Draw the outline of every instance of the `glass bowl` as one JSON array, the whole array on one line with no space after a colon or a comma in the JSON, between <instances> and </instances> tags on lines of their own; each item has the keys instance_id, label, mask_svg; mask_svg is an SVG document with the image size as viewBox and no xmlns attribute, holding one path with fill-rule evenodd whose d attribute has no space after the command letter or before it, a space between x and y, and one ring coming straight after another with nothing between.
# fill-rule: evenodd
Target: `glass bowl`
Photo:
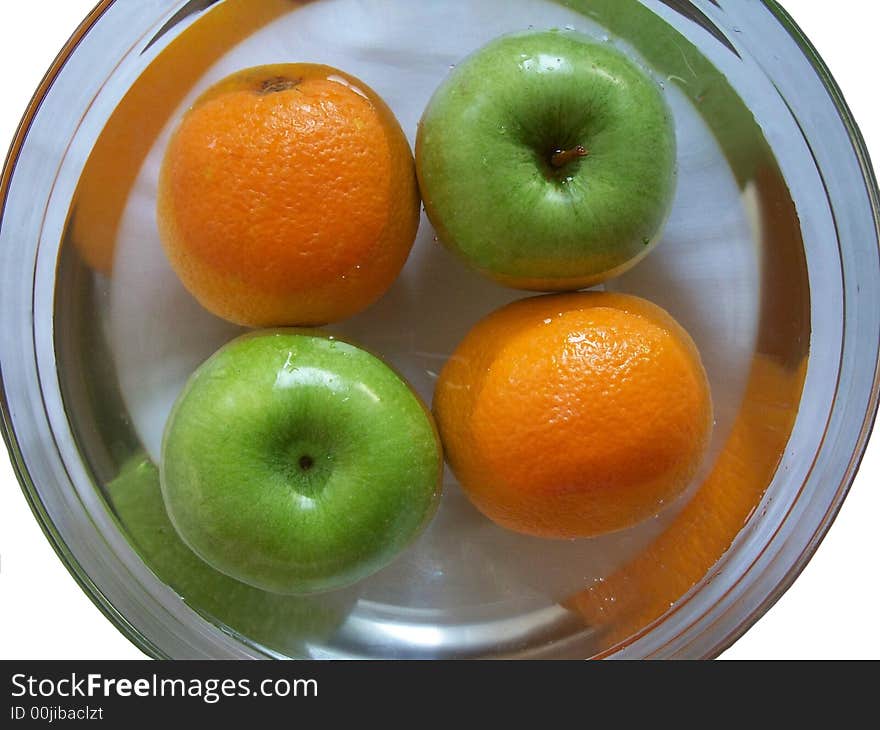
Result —
<instances>
[{"instance_id":1,"label":"glass bowl","mask_svg":"<svg viewBox=\"0 0 880 730\"><path fill-rule=\"evenodd\" d=\"M620 658L712 658L739 637L789 586L823 538L851 484L878 406L878 191L864 145L837 87L813 48L777 3L724 0L520 0L510 1L210 0L102 1L84 22L52 66L27 111L3 172L0 289L5 326L1 346L3 432L23 489L48 538L89 596L133 642L155 657ZM205 566L177 540L160 504L155 464L164 420L184 381L200 362L240 331L202 311L173 276L158 243L154 213L157 171L171 127L198 92L232 70L261 63L305 60L337 66L363 79L388 101L412 141L423 106L451 66L486 41L505 32L549 27L578 29L631 54L663 84L675 118L679 147L678 194L660 245L641 264L605 287L645 296L665 307L691 332L703 355L717 408L713 440L703 469L686 494L635 528L587 541L545 541L505 532L476 513L447 469L441 509L425 534L389 567L350 589L308 598L279 597L241 585ZM438 370L467 330L485 314L523 294L491 284L466 270L440 246L424 218L414 251L400 279L382 300L362 314L330 329L382 353L429 402Z\"/></svg>"}]
</instances>

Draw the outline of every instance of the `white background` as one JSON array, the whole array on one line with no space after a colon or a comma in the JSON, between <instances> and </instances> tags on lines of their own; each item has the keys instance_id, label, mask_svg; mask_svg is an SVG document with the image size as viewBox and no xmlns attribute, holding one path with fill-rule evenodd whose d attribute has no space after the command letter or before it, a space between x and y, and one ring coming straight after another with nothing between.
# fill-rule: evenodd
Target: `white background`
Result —
<instances>
[{"instance_id":1,"label":"white background","mask_svg":"<svg viewBox=\"0 0 880 730\"><path fill-rule=\"evenodd\" d=\"M875 625L880 594L877 577L877 560L880 555L880 488L880 435L872 441L852 491L830 533L802 575L769 613L723 656L728 659L880 659L880 634ZM140 659L144 655L117 631L83 593L60 562L33 518L12 472L5 451L0 448L0 659ZM816 46L837 79L876 160L880 160L880 110L876 74L880 58L876 40L877 4L860 0L784 0L784 4ZM3 79L0 100L0 143L5 149L31 96L56 53L91 8L95 0L43 0L38 3L3 3L0 12L0 67Z\"/></svg>"}]
</instances>

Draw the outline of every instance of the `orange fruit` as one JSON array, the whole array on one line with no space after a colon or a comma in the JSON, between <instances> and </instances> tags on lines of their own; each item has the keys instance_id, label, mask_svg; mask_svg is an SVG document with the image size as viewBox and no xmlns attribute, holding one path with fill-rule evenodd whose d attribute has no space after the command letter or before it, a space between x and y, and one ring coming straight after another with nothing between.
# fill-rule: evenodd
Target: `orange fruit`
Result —
<instances>
[{"instance_id":1,"label":"orange fruit","mask_svg":"<svg viewBox=\"0 0 880 730\"><path fill-rule=\"evenodd\" d=\"M619 530L651 516L689 484L702 460L711 433L712 409L708 382L697 349L688 334L662 309L635 296L590 292L528 298L505 307L482 320L465 338L442 371L435 391L434 410L449 463L474 505L497 524L522 533L549 538L580 538Z\"/></svg>"},{"instance_id":2,"label":"orange fruit","mask_svg":"<svg viewBox=\"0 0 880 730\"><path fill-rule=\"evenodd\" d=\"M406 261L418 228L420 203L411 148L393 113L377 95L362 82L332 67L310 64L283 64L246 69L221 81L200 97L182 120L168 146L160 176L157 213L160 231L170 263L186 287L205 308L235 323L252 326L324 324L349 316L367 307L389 287Z\"/></svg>"},{"instance_id":3,"label":"orange fruit","mask_svg":"<svg viewBox=\"0 0 880 730\"><path fill-rule=\"evenodd\" d=\"M259 4L249 0L226 0L201 14L159 53L128 91L110 116L87 161L76 191L72 207L72 240L86 265L109 276L112 272L119 226L134 183L152 146L174 110L197 81L229 48L292 9L290 0L263 0Z\"/></svg>"}]
</instances>

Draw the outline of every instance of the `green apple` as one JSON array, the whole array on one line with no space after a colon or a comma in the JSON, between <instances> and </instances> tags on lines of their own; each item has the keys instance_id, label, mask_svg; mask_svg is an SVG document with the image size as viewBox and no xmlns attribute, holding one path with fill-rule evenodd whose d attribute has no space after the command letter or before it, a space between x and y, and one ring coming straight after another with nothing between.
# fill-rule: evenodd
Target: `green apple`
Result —
<instances>
[{"instance_id":1,"label":"green apple","mask_svg":"<svg viewBox=\"0 0 880 730\"><path fill-rule=\"evenodd\" d=\"M161 485L167 511L178 533L194 552L217 570L253 586L283 594L309 594L348 586L385 566L417 536L434 512L439 495L443 459L433 419L415 392L383 361L351 344L307 330L276 330L242 336L222 348L194 373L173 409L163 437Z\"/></svg>"},{"instance_id":2,"label":"green apple","mask_svg":"<svg viewBox=\"0 0 880 730\"><path fill-rule=\"evenodd\" d=\"M263 591L235 580L213 569L190 550L177 534L168 517L160 490L159 470L145 454L139 454L131 458L106 488L110 503L124 528L133 547L159 579L179 594L190 607L240 634L269 648L292 656L303 657L307 655L306 643L327 639L343 623L357 597L349 590L314 596L287 596Z\"/></svg>"},{"instance_id":3,"label":"green apple","mask_svg":"<svg viewBox=\"0 0 880 730\"><path fill-rule=\"evenodd\" d=\"M505 36L492 42L458 65L434 94L420 122L416 148L417 169L426 211L441 240L475 269L510 287L545 291L577 289L590 286L623 272L643 257L659 239L674 196L676 148L673 118L660 87L645 70L611 45L572 31L543 31Z\"/></svg>"}]
</instances>

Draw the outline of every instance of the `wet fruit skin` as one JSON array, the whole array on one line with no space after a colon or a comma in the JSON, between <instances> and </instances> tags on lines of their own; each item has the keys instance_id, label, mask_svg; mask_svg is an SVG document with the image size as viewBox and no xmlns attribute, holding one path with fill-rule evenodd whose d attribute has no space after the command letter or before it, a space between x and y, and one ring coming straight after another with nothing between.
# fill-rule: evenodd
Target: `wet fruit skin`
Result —
<instances>
[{"instance_id":1,"label":"wet fruit skin","mask_svg":"<svg viewBox=\"0 0 880 730\"><path fill-rule=\"evenodd\" d=\"M434 399L434 410L449 463L474 505L499 525L530 535L566 539L588 537L625 528L653 515L688 486L703 458L711 433L712 411L708 381L693 340L664 310L642 299L626 295L592 292L529 298L506 306L479 322L463 340L440 375Z\"/></svg>"},{"instance_id":2,"label":"wet fruit skin","mask_svg":"<svg viewBox=\"0 0 880 730\"><path fill-rule=\"evenodd\" d=\"M544 31L515 34L496 39L457 66L433 96L421 120L416 145L417 171L427 214L441 241L470 266L503 285L539 291L577 290L622 273L643 258L656 245L671 206L675 188L676 139L672 115L659 86L646 72L613 46L574 32Z\"/></svg>"},{"instance_id":3,"label":"wet fruit skin","mask_svg":"<svg viewBox=\"0 0 880 730\"><path fill-rule=\"evenodd\" d=\"M234 323L255 327L326 324L362 311L386 291L404 265L418 229L420 201L410 146L394 115L377 94L359 80L335 68L313 64L283 64L246 69L221 81L200 97L182 119L167 148L160 175L156 220L169 261L185 286L206 309Z\"/></svg>"},{"instance_id":4,"label":"wet fruit skin","mask_svg":"<svg viewBox=\"0 0 880 730\"><path fill-rule=\"evenodd\" d=\"M271 330L240 337L221 349L196 371L174 408L164 434L161 471L162 492L171 521L189 547L215 569L252 586L283 594L310 594L348 586L384 567L419 534L431 517L439 499L443 460L431 414L411 388L381 360L357 347L310 330Z\"/></svg>"}]
</instances>

